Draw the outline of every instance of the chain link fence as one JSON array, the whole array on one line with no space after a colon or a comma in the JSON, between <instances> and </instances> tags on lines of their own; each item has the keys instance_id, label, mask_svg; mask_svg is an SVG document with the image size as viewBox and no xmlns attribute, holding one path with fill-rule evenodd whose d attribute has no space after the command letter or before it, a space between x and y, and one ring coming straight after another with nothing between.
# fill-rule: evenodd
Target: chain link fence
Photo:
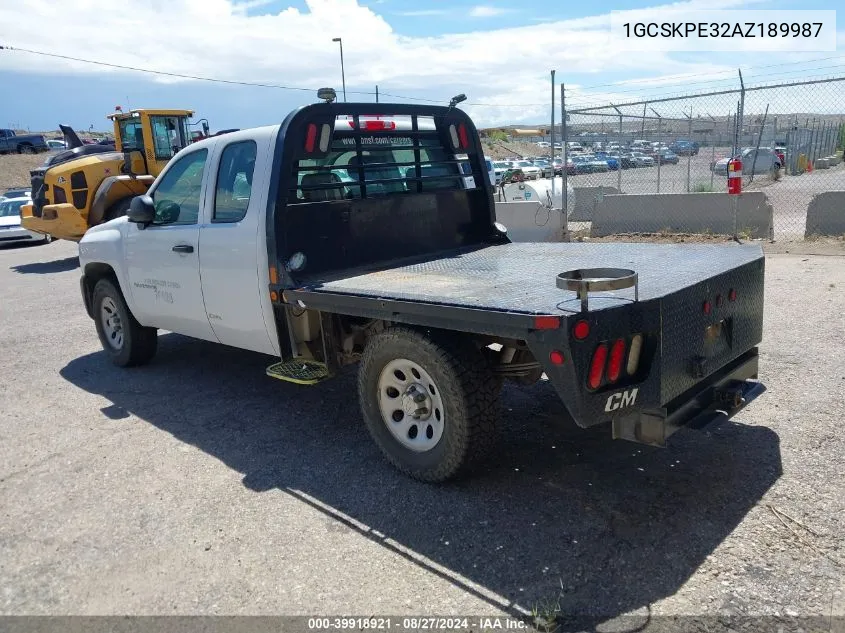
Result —
<instances>
[{"instance_id":1,"label":"chain link fence","mask_svg":"<svg viewBox=\"0 0 845 633\"><path fill-rule=\"evenodd\" d=\"M812 82L796 82L764 87L739 86L734 90L625 103L562 103L562 149L567 195L576 198L569 219L570 235L577 239L638 239L643 235L669 238L673 236L730 236L773 243L825 239L842 240L845 235L845 163L841 162L845 139L845 77ZM728 160L739 156L742 162L742 195L728 196Z\"/></svg>"}]
</instances>

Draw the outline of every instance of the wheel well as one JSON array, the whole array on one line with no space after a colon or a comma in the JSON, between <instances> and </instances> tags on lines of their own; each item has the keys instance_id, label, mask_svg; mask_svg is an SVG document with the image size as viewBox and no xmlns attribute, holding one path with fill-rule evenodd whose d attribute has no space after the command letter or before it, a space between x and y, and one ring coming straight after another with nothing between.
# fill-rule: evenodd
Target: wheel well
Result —
<instances>
[{"instance_id":1,"label":"wheel well","mask_svg":"<svg viewBox=\"0 0 845 633\"><path fill-rule=\"evenodd\" d=\"M115 271L108 264L100 263L89 263L85 267L82 279L82 286L85 305L89 316L93 318L93 307L92 303L94 287L102 279L109 279L114 282L119 291L120 287Z\"/></svg>"}]
</instances>

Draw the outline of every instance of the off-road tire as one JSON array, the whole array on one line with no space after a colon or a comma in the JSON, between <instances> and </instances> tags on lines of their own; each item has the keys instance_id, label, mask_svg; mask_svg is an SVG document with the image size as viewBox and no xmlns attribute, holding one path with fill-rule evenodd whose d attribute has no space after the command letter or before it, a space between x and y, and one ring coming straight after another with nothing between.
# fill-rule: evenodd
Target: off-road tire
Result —
<instances>
[{"instance_id":1,"label":"off-road tire","mask_svg":"<svg viewBox=\"0 0 845 633\"><path fill-rule=\"evenodd\" d=\"M103 223L123 216L127 214L133 198L131 196L117 201L107 209L103 217Z\"/></svg>"},{"instance_id":2,"label":"off-road tire","mask_svg":"<svg viewBox=\"0 0 845 633\"><path fill-rule=\"evenodd\" d=\"M105 352L111 359L114 364L121 367L127 367L143 365L147 363L154 357L157 350L157 328L146 327L139 324L127 306L121 292L116 286L114 282L108 279L101 279L95 285L92 298L92 305L96 330L102 346ZM117 308L123 330L123 344L120 350L114 349L107 341L101 317L102 303L105 298L111 298Z\"/></svg>"},{"instance_id":3,"label":"off-road tire","mask_svg":"<svg viewBox=\"0 0 845 633\"><path fill-rule=\"evenodd\" d=\"M427 482L442 482L462 474L483 460L495 445L498 435L498 399L500 384L493 376L488 361L469 338L440 332L424 332L404 327L393 327L371 338L366 346L360 365L358 380L359 401L364 420L371 435L385 456L396 468L413 478ZM442 437L434 447L424 452L416 452L400 444L387 427L379 406L379 380L382 369L389 363L398 358L408 359L427 371L439 388L444 410L444 428Z\"/></svg>"}]
</instances>

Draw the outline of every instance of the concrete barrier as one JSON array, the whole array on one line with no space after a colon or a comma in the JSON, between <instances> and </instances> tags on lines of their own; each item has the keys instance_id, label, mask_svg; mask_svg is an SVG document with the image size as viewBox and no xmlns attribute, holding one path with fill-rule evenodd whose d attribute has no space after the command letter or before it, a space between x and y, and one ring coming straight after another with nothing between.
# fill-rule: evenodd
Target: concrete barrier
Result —
<instances>
[{"instance_id":1,"label":"concrete barrier","mask_svg":"<svg viewBox=\"0 0 845 633\"><path fill-rule=\"evenodd\" d=\"M814 169L826 169L830 167L829 159L825 158L818 158L815 162Z\"/></svg>"},{"instance_id":2,"label":"concrete barrier","mask_svg":"<svg viewBox=\"0 0 845 633\"><path fill-rule=\"evenodd\" d=\"M619 190L615 187L603 186L593 186L591 187L574 187L575 199L575 205L569 220L573 222L590 222L592 219L593 211L596 200L607 194L620 194Z\"/></svg>"},{"instance_id":3,"label":"concrete barrier","mask_svg":"<svg viewBox=\"0 0 845 633\"><path fill-rule=\"evenodd\" d=\"M605 195L601 202L596 205L591 228L591 236L598 237L626 233L657 233L665 231L673 233L709 233L733 235L735 228L732 196L725 193L682 193L678 194L637 194ZM748 237L768 239L773 236L773 210L764 193L759 191L751 191L737 197L737 212L736 231Z\"/></svg>"},{"instance_id":4,"label":"concrete barrier","mask_svg":"<svg viewBox=\"0 0 845 633\"><path fill-rule=\"evenodd\" d=\"M837 236L845 234L845 191L827 191L815 195L811 200L808 206L805 229L805 238L816 235L833 235Z\"/></svg>"},{"instance_id":5,"label":"concrete barrier","mask_svg":"<svg viewBox=\"0 0 845 633\"><path fill-rule=\"evenodd\" d=\"M508 230L508 236L512 241L521 242L560 242L566 227L566 221L563 213L559 210L551 210L536 202L495 202L496 220L506 226Z\"/></svg>"}]
</instances>

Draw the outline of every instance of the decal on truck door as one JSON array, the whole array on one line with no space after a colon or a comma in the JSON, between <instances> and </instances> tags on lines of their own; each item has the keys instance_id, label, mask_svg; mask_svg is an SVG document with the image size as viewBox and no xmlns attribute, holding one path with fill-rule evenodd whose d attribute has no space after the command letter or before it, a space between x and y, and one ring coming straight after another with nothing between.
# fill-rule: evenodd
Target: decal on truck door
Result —
<instances>
[{"instance_id":1,"label":"decal on truck door","mask_svg":"<svg viewBox=\"0 0 845 633\"><path fill-rule=\"evenodd\" d=\"M638 388L634 388L623 392L613 394L608 397L605 408L605 412L610 412L629 407L634 405L638 394Z\"/></svg>"}]
</instances>

